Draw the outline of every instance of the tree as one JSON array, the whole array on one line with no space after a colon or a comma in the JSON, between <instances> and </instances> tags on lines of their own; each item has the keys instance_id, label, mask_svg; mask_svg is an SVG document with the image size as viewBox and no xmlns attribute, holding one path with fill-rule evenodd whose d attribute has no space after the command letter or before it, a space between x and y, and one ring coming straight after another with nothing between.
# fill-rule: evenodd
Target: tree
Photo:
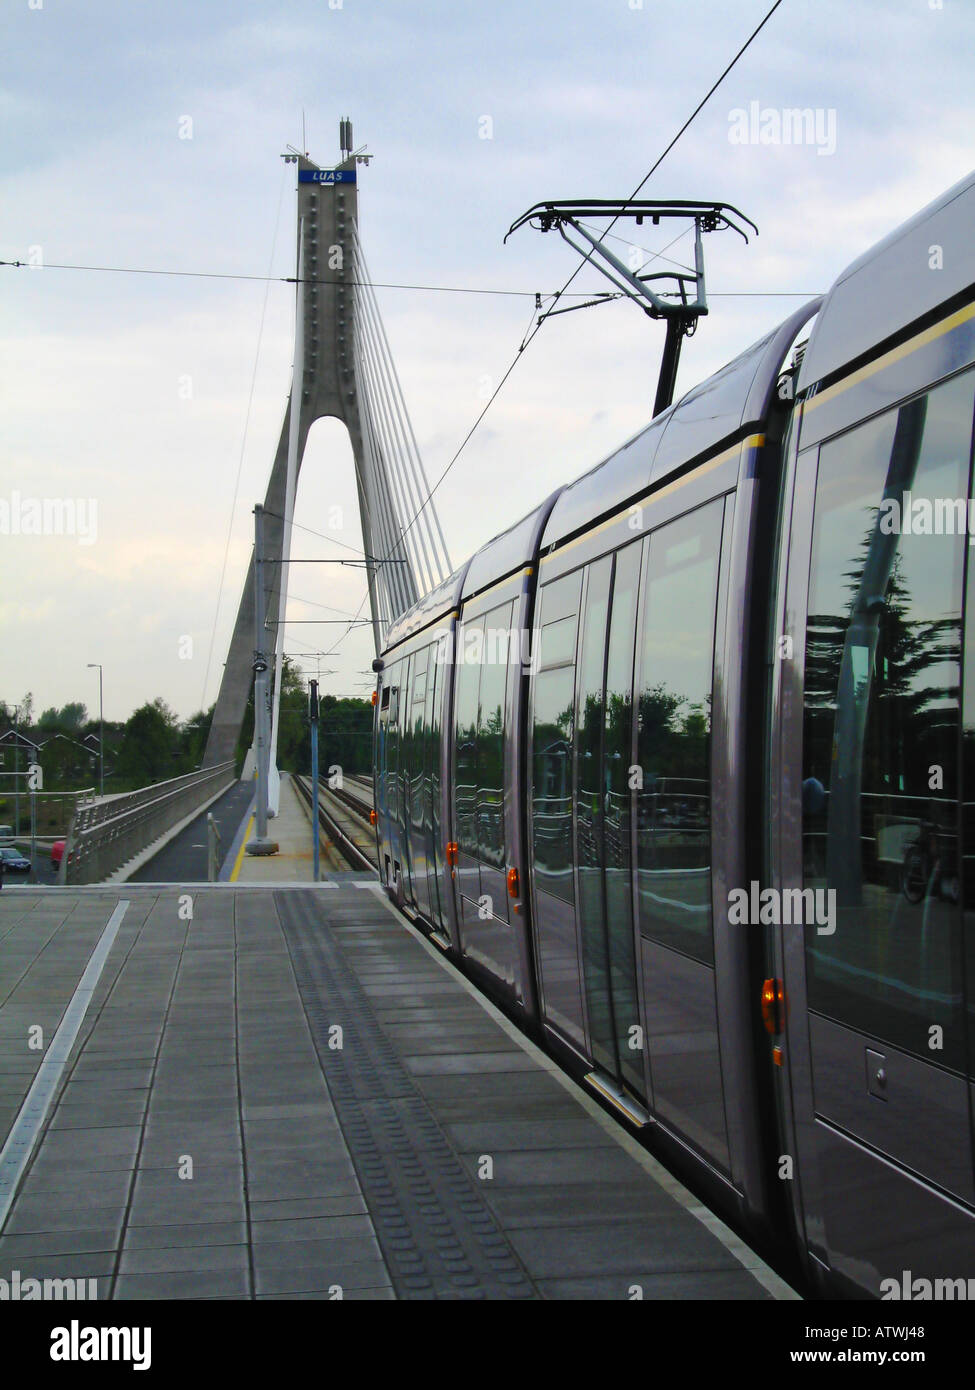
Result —
<instances>
[{"instance_id":1,"label":"tree","mask_svg":"<svg viewBox=\"0 0 975 1390\"><path fill-rule=\"evenodd\" d=\"M135 711L126 723L117 759L118 777L133 787L143 786L178 775L180 770L178 752L178 724L175 714L158 696L152 703L147 703Z\"/></svg>"},{"instance_id":2,"label":"tree","mask_svg":"<svg viewBox=\"0 0 975 1390\"><path fill-rule=\"evenodd\" d=\"M70 702L60 709L52 706L43 711L38 720L38 729L50 732L63 732L73 736L79 734L88 717L86 706L80 702Z\"/></svg>"},{"instance_id":3,"label":"tree","mask_svg":"<svg viewBox=\"0 0 975 1390\"><path fill-rule=\"evenodd\" d=\"M201 710L192 715L186 723L180 726L178 743L180 770L184 772L195 771L202 763L215 705L211 705L208 711Z\"/></svg>"},{"instance_id":4,"label":"tree","mask_svg":"<svg viewBox=\"0 0 975 1390\"><path fill-rule=\"evenodd\" d=\"M310 770L310 737L308 715L308 694L300 669L284 657L282 668L282 683L280 703L277 765L280 770L299 772Z\"/></svg>"}]
</instances>

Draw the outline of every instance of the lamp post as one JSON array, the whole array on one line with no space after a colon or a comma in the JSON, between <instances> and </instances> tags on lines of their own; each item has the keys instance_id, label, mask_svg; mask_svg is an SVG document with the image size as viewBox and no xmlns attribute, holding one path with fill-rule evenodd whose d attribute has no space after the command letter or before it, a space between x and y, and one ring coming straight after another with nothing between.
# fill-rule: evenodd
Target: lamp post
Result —
<instances>
[{"instance_id":1,"label":"lamp post","mask_svg":"<svg viewBox=\"0 0 975 1390\"><path fill-rule=\"evenodd\" d=\"M97 668L99 672L99 722L100 726L99 743L100 785L100 796L104 798L104 732L103 709L103 669L100 663L87 663L88 668L93 669Z\"/></svg>"}]
</instances>

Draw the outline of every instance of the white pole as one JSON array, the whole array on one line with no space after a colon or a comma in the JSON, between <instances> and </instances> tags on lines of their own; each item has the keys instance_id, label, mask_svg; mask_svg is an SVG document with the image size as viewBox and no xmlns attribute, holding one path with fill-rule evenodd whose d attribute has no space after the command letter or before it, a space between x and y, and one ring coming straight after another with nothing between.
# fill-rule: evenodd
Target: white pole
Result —
<instances>
[{"instance_id":1,"label":"white pole","mask_svg":"<svg viewBox=\"0 0 975 1390\"><path fill-rule=\"evenodd\" d=\"M275 673L268 787L268 813L275 816L279 810L280 781L277 762L280 705L290 552L298 465L298 452L304 381L304 221L299 219L299 232L294 363L289 420L289 432L278 615L276 634Z\"/></svg>"}]
</instances>

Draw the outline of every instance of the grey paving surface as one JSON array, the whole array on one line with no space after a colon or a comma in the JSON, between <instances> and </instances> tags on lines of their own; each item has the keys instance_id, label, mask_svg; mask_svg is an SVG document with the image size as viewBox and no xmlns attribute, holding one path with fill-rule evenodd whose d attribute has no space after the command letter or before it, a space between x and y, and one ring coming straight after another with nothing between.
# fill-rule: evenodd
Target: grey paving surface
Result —
<instances>
[{"instance_id":1,"label":"grey paving surface","mask_svg":"<svg viewBox=\"0 0 975 1390\"><path fill-rule=\"evenodd\" d=\"M207 878L207 816L212 814L221 838L220 860L226 856L254 796L253 783L235 782L223 795L180 832L130 877L129 882L160 883L174 883L205 882Z\"/></svg>"},{"instance_id":2,"label":"grey paving surface","mask_svg":"<svg viewBox=\"0 0 975 1390\"><path fill-rule=\"evenodd\" d=\"M764 1298L770 1295L732 1251L677 1201L549 1069L520 1045L366 887L349 880L330 890L196 889L191 895L130 884L115 890L4 891L0 905L0 1139L5 1140L44 1054L28 1047L29 1030L39 1023L48 1043L117 901L130 902L0 1237L0 1277L96 1279L100 1298L560 1298L627 1299L638 1284L644 1298Z\"/></svg>"}]
</instances>

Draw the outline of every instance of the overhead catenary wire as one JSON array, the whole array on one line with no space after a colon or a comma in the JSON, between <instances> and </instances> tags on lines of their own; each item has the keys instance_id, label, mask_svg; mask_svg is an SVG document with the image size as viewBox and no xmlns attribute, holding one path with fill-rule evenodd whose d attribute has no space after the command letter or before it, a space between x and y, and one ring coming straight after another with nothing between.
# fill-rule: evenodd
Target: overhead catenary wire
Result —
<instances>
[{"instance_id":1,"label":"overhead catenary wire","mask_svg":"<svg viewBox=\"0 0 975 1390\"><path fill-rule=\"evenodd\" d=\"M600 241L610 234L625 210L637 197L706 104L780 6L783 0L776 0L714 82L627 199L622 210L613 218ZM546 320L544 316L538 319L528 333L523 337L511 362L457 449L420 506L407 523L406 531L415 525L420 514L430 503L440 486L449 474L531 343ZM553 297L555 303L567 294L571 285L591 259L595 247L579 263ZM352 629L351 625L330 651L330 655Z\"/></svg>"},{"instance_id":2,"label":"overhead catenary wire","mask_svg":"<svg viewBox=\"0 0 975 1390\"><path fill-rule=\"evenodd\" d=\"M56 270L129 275L138 275L251 282L267 282L295 285L298 281L296 276L279 276L232 272L196 271L154 267L131 267L74 263L45 262L38 266L25 261L0 259L0 268L18 268L30 270ZM535 299L538 290L405 283L401 282L371 282L371 288L409 292L527 298ZM332 277L308 276L301 282L314 285L342 284L349 287L357 282ZM780 291L769 293L769 297L812 297L822 291ZM723 297L747 297L756 292L724 292ZM570 297L587 298L586 292L579 291ZM542 298L552 298L554 293L548 292ZM565 289L556 293L565 298Z\"/></svg>"},{"instance_id":3,"label":"overhead catenary wire","mask_svg":"<svg viewBox=\"0 0 975 1390\"><path fill-rule=\"evenodd\" d=\"M772 6L685 121L626 201L625 207L634 201L705 105L782 3L782 0L774 0ZM453 467L463 450L513 371L524 352L537 335L543 321L539 321L520 345L516 354L497 387L427 497L423 505L427 505ZM563 296L591 258L591 251L574 270L554 297L556 301ZM603 234L603 239L610 233L622 214L617 214Z\"/></svg>"}]
</instances>

